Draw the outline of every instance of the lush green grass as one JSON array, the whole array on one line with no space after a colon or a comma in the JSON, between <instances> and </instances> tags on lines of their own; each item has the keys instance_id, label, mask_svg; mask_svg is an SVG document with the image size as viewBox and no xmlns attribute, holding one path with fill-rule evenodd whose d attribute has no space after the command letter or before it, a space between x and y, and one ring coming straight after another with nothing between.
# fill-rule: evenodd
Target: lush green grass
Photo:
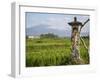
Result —
<instances>
[{"instance_id":1,"label":"lush green grass","mask_svg":"<svg viewBox=\"0 0 100 80\"><path fill-rule=\"evenodd\" d=\"M60 65L69 65L73 64L71 62L71 43L69 38L59 38L55 39L45 38L39 38L37 39L26 39L26 66L28 67L43 66L53 66L57 65L55 66ZM87 52L83 46L81 42L81 51L80 49L82 59L83 59L85 64L88 64L89 62L89 56ZM85 39L85 41L87 44L88 46L89 44L89 40L87 39Z\"/></svg>"}]
</instances>

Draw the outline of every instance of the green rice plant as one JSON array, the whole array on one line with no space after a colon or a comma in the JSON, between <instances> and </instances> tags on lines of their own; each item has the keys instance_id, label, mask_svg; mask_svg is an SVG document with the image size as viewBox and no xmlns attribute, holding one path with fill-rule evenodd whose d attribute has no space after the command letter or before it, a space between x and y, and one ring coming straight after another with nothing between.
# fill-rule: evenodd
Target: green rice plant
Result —
<instances>
[{"instance_id":1,"label":"green rice plant","mask_svg":"<svg viewBox=\"0 0 100 80\"><path fill-rule=\"evenodd\" d=\"M26 67L30 67L45 66L52 66L67 65L73 65L73 63L71 61L71 52L70 48L71 46L71 42L69 38L65 38L53 39L41 38L43 39L38 38L40 39L27 39L26 42ZM80 50L81 56L85 64L88 64L89 62L89 54L87 54L87 52L82 45L81 43L80 46L81 47ZM88 38L87 41L85 38L85 40L87 44L88 46L89 44Z\"/></svg>"}]
</instances>

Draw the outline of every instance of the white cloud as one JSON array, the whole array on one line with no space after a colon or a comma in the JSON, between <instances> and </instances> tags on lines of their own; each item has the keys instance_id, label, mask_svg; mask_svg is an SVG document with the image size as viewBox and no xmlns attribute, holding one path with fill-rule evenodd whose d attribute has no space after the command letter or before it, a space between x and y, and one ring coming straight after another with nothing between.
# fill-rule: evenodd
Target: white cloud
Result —
<instances>
[{"instance_id":1,"label":"white cloud","mask_svg":"<svg viewBox=\"0 0 100 80\"><path fill-rule=\"evenodd\" d=\"M69 27L67 22L66 17L50 17L50 19L49 17L46 23L46 24L50 25L49 28L61 30L67 30Z\"/></svg>"}]
</instances>

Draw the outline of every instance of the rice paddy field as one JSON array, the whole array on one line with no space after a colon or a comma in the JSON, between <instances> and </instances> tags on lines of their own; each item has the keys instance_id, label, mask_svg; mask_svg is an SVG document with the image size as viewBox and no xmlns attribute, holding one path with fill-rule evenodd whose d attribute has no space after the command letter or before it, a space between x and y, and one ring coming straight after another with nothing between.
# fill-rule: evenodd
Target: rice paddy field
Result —
<instances>
[{"instance_id":1,"label":"rice paddy field","mask_svg":"<svg viewBox=\"0 0 100 80\"><path fill-rule=\"evenodd\" d=\"M31 39L27 38L26 41L26 67L32 67L47 66L54 66L69 65L75 65L75 63L72 63L71 54L71 42L70 38L35 38ZM89 54L88 52L84 47L82 43L80 43L80 53L81 57L84 62L84 64L89 64ZM85 41L87 46L89 47L89 40L88 38L84 38L84 42Z\"/></svg>"}]
</instances>

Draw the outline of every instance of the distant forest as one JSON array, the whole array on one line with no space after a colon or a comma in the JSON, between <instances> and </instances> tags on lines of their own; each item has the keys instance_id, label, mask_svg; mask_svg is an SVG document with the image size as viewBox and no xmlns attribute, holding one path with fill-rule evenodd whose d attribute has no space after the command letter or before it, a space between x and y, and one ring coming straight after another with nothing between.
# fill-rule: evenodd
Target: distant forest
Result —
<instances>
[{"instance_id":1,"label":"distant forest","mask_svg":"<svg viewBox=\"0 0 100 80\"><path fill-rule=\"evenodd\" d=\"M40 34L39 37L42 38L61 38L61 37L53 33L47 33L45 34ZM89 39L89 36L82 36L80 37L87 38ZM26 35L26 38L28 38L28 35ZM64 36L63 38L65 38Z\"/></svg>"}]
</instances>

